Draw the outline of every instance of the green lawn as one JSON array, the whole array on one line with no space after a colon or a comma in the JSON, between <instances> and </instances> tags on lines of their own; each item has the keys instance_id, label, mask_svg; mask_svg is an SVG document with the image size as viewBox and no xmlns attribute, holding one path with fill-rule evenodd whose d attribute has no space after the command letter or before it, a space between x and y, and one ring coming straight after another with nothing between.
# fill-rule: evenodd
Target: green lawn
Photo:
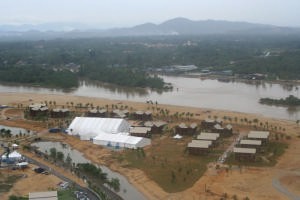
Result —
<instances>
[{"instance_id":1,"label":"green lawn","mask_svg":"<svg viewBox=\"0 0 300 200\"><path fill-rule=\"evenodd\" d=\"M263 167L267 166L268 167L273 166L277 163L277 159L284 153L286 148L288 148L288 144L285 143L272 141L273 142L269 142L264 148L264 152L262 153L258 153L256 156L256 160L255 162L251 161L239 161L235 160L233 153L230 155L226 161L226 164L233 165L237 165L254 166Z\"/></svg>"},{"instance_id":2,"label":"green lawn","mask_svg":"<svg viewBox=\"0 0 300 200\"><path fill-rule=\"evenodd\" d=\"M165 137L154 136L152 142L152 146L145 151L141 150L126 150L123 155L123 157L118 159L123 161L128 162L126 166L140 169L143 171L152 179L162 187L165 191L170 192L177 192L182 191L192 186L203 174L206 170L206 165L210 162L216 160L217 155L200 156L196 156L188 155L188 152L185 151L188 142L192 139L190 138L185 138L179 141L169 137Z\"/></svg>"},{"instance_id":3,"label":"green lawn","mask_svg":"<svg viewBox=\"0 0 300 200\"><path fill-rule=\"evenodd\" d=\"M74 194L74 189L69 189L65 190L59 190L58 193L58 200L76 200L76 198Z\"/></svg>"},{"instance_id":4,"label":"green lawn","mask_svg":"<svg viewBox=\"0 0 300 200\"><path fill-rule=\"evenodd\" d=\"M0 176L0 193L4 192L8 192L16 181L22 177L22 175L9 175L11 176L2 174ZM7 173L6 171L5 173Z\"/></svg>"}]
</instances>

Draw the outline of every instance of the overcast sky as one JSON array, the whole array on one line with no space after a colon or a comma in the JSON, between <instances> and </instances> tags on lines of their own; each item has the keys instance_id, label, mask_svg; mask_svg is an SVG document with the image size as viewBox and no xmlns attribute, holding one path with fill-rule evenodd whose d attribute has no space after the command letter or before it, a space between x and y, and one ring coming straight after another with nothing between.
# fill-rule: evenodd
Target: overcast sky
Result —
<instances>
[{"instance_id":1,"label":"overcast sky","mask_svg":"<svg viewBox=\"0 0 300 200\"><path fill-rule=\"evenodd\" d=\"M236 21L243 21L284 26L300 26L300 0L0 0L0 24L36 24L48 22L74 22L92 25L96 25L100 28L131 26L142 23L149 22L159 23L172 18L179 17L183 17L195 20L201 20L212 19Z\"/></svg>"}]
</instances>

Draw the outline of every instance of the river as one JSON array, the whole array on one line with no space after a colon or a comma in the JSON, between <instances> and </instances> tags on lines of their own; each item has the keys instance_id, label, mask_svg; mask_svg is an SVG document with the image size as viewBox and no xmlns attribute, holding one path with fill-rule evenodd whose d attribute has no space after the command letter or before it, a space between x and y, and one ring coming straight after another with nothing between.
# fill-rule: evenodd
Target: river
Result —
<instances>
[{"instance_id":1,"label":"river","mask_svg":"<svg viewBox=\"0 0 300 200\"><path fill-rule=\"evenodd\" d=\"M82 153L81 153L75 149L72 149L69 145L60 143L61 142L35 142L37 143L33 143L30 145L38 147L40 151L44 153L48 153L49 154L51 148L56 148L58 152L59 151L63 153L65 158L69 155L74 163L76 164L81 163L91 163L91 161L85 158ZM110 169L104 166L99 166L104 173L107 173L107 176L109 179L114 178L118 178L120 183L120 191L116 193L119 195L125 200L137 199L142 200L146 199L143 195L142 193L141 193L129 183L125 177L120 174L116 172L111 171Z\"/></svg>"},{"instance_id":2,"label":"river","mask_svg":"<svg viewBox=\"0 0 300 200\"><path fill-rule=\"evenodd\" d=\"M220 109L240 112L260 114L268 117L292 120L296 120L300 118L300 107L292 108L282 107L263 105L259 103L259 99L264 97L275 98L284 98L290 95L293 95L299 98L300 91L296 87L269 83L251 84L240 82L223 82L216 80L193 78L169 76L162 76L166 82L171 83L174 88L172 91L161 92L153 91L146 89L133 89L106 84L98 84L85 81L81 81L79 87L73 90L65 91L57 89L52 89L33 87L0 85L0 92L40 93L55 94L64 94L80 96L94 97L121 100L125 100L141 102L145 102L148 100L156 101L160 104L166 104L204 108Z\"/></svg>"}]
</instances>

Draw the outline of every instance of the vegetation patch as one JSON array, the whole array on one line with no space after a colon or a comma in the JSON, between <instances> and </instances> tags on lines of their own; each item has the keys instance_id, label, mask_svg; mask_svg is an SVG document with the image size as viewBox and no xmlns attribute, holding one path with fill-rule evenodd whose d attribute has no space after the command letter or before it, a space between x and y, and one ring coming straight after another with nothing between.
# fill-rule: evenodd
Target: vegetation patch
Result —
<instances>
[{"instance_id":1,"label":"vegetation patch","mask_svg":"<svg viewBox=\"0 0 300 200\"><path fill-rule=\"evenodd\" d=\"M217 158L217 155L200 156L196 156L188 155L188 152L186 151L186 147L189 140L188 138L179 141L163 136L154 136L153 142L151 147L146 150L140 149L134 150L128 149L123 153L122 157L118 157L119 161L127 160L127 167L132 167L140 169L146 173L148 177L152 179L157 183L167 192L177 192L182 191L190 187L203 175L207 168L207 164Z\"/></svg>"},{"instance_id":2,"label":"vegetation patch","mask_svg":"<svg viewBox=\"0 0 300 200\"><path fill-rule=\"evenodd\" d=\"M269 142L265 147L264 146L262 152L257 154L256 156L256 160L255 161L251 161L243 160L241 161L235 160L234 154L233 153L231 154L230 155L226 161L226 164L233 165L241 165L250 166L265 167L269 167L273 166L277 163L277 159L284 153L286 148L288 148L288 144L285 143L272 141L273 142Z\"/></svg>"},{"instance_id":3,"label":"vegetation patch","mask_svg":"<svg viewBox=\"0 0 300 200\"><path fill-rule=\"evenodd\" d=\"M18 180L19 179L23 176L21 175L5 175L1 174L0 177L0 193L8 192Z\"/></svg>"},{"instance_id":4,"label":"vegetation patch","mask_svg":"<svg viewBox=\"0 0 300 200\"><path fill-rule=\"evenodd\" d=\"M263 104L271 105L286 106L300 106L300 99L292 95L289 96L284 99L283 98L279 99L263 98L260 99L260 103Z\"/></svg>"},{"instance_id":5,"label":"vegetation patch","mask_svg":"<svg viewBox=\"0 0 300 200\"><path fill-rule=\"evenodd\" d=\"M30 198L26 197L20 196L11 195L10 197L9 195L9 200L27 200Z\"/></svg>"},{"instance_id":6,"label":"vegetation patch","mask_svg":"<svg viewBox=\"0 0 300 200\"><path fill-rule=\"evenodd\" d=\"M74 194L74 189L70 189L66 190L62 190L58 191L58 200L75 200L76 198Z\"/></svg>"}]
</instances>

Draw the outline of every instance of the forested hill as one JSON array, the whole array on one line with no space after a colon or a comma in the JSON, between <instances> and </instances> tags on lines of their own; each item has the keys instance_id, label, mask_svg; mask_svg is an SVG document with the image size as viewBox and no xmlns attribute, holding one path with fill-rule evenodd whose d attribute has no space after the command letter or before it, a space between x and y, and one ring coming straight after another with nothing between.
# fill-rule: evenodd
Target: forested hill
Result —
<instances>
[{"instance_id":1,"label":"forested hill","mask_svg":"<svg viewBox=\"0 0 300 200\"><path fill-rule=\"evenodd\" d=\"M232 70L234 74L262 73L267 75L271 79L300 79L300 36L249 36L233 35L229 36L219 35L211 36L168 36L146 37L95 38L85 39L65 39L13 42L0 42L0 80L7 82L16 82L59 87L76 87L79 78L84 78L126 86L160 88L164 87L163 80L153 75L152 71L175 65L194 65L198 67L197 71L208 69L212 71Z\"/></svg>"},{"instance_id":2,"label":"forested hill","mask_svg":"<svg viewBox=\"0 0 300 200\"><path fill-rule=\"evenodd\" d=\"M91 27L81 24L67 23L49 23L33 25L28 24L20 25L0 25L0 40L2 38L7 41L9 39L15 39L19 40L24 39L36 40L43 39L68 38L80 38L103 37L116 37L127 36L131 37L136 36L163 36L170 35L188 36L214 35L218 34L229 35L233 35L237 34L242 35L279 35L283 36L288 35L300 35L300 28L294 27L282 27L278 26L245 22L238 22L219 20L192 20L184 18L174 18L158 24L148 23L141 24L131 27L124 27L109 29L100 29L96 27L91 28ZM69 31L65 31L65 27L69 27Z\"/></svg>"}]
</instances>

